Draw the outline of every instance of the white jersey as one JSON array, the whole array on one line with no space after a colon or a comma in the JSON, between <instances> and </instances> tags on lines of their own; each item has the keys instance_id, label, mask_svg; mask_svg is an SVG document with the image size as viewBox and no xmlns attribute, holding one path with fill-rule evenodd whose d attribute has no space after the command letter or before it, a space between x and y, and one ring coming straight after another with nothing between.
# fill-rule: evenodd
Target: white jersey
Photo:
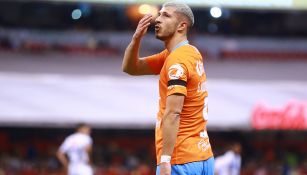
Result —
<instances>
[{"instance_id":1,"label":"white jersey","mask_svg":"<svg viewBox=\"0 0 307 175\"><path fill-rule=\"evenodd\" d=\"M68 171L69 175L93 175L92 170L89 164L89 156L87 152L86 148L92 145L92 140L90 136L85 134L80 133L76 133L67 137L62 144L59 149L62 152L68 155L69 162Z\"/></svg>"},{"instance_id":2,"label":"white jersey","mask_svg":"<svg viewBox=\"0 0 307 175\"><path fill-rule=\"evenodd\" d=\"M228 151L223 155L219 156L216 158L215 159L215 171L217 174L218 175L238 175L240 174L241 162L241 156L237 154L236 154L232 151Z\"/></svg>"}]
</instances>

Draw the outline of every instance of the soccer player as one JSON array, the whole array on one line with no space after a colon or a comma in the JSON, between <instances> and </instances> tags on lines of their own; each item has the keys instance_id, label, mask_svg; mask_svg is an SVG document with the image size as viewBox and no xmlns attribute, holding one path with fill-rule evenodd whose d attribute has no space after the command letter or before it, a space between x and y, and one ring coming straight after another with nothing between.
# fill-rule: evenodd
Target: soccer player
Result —
<instances>
[{"instance_id":1,"label":"soccer player","mask_svg":"<svg viewBox=\"0 0 307 175\"><path fill-rule=\"evenodd\" d=\"M77 125L75 133L67 137L59 148L57 152L57 157L64 167L67 172L68 175L93 175L93 171L90 165L90 159L89 154L91 153L92 147L92 138L90 137L91 129L89 125L82 123L81 123ZM66 156L66 154L68 156L68 160Z\"/></svg>"},{"instance_id":2,"label":"soccer player","mask_svg":"<svg viewBox=\"0 0 307 175\"><path fill-rule=\"evenodd\" d=\"M236 142L231 145L229 150L224 154L220 156L217 157L215 161L215 169L216 175L240 175L241 161L241 144Z\"/></svg>"},{"instance_id":3,"label":"soccer player","mask_svg":"<svg viewBox=\"0 0 307 175\"><path fill-rule=\"evenodd\" d=\"M160 74L159 87L159 94L160 98L156 124L155 136L157 163L156 175L214 175L214 160L206 128L208 117L208 111L206 81L206 75L204 69L202 56L195 46L190 45L187 39L187 34L194 23L194 16L190 7L185 4L174 2L164 3L155 20L155 36L164 42L165 50L157 54L143 58L139 58L139 52L141 40L147 31L153 16L150 14L146 15L140 20L130 43L127 47L125 51L122 67L123 71L131 75L145 75Z\"/></svg>"}]
</instances>

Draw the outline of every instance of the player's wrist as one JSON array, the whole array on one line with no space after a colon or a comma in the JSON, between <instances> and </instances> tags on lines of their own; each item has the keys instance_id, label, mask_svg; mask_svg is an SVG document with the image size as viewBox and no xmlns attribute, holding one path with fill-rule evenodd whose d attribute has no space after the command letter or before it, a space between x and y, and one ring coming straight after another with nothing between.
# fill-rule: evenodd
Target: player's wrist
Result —
<instances>
[{"instance_id":1,"label":"player's wrist","mask_svg":"<svg viewBox=\"0 0 307 175\"><path fill-rule=\"evenodd\" d=\"M133 36L131 42L131 44L140 44L142 37L138 36Z\"/></svg>"},{"instance_id":2,"label":"player's wrist","mask_svg":"<svg viewBox=\"0 0 307 175\"><path fill-rule=\"evenodd\" d=\"M160 162L163 163L170 163L171 161L171 156L167 155L162 155L160 158Z\"/></svg>"}]
</instances>

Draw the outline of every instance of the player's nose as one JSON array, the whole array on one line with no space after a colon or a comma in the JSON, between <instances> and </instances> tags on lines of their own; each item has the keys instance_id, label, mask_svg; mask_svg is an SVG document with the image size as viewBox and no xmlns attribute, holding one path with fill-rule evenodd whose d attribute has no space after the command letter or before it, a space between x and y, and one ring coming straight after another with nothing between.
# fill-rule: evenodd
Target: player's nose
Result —
<instances>
[{"instance_id":1,"label":"player's nose","mask_svg":"<svg viewBox=\"0 0 307 175\"><path fill-rule=\"evenodd\" d=\"M157 24L161 23L160 18L160 16L158 16L157 18L156 16L155 23Z\"/></svg>"}]
</instances>

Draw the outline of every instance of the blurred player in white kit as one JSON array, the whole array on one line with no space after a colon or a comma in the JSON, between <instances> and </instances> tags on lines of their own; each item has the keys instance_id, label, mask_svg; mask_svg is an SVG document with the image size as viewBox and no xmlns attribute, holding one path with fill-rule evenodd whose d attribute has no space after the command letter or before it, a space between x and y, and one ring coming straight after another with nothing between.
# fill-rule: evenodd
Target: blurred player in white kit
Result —
<instances>
[{"instance_id":1,"label":"blurred player in white kit","mask_svg":"<svg viewBox=\"0 0 307 175\"><path fill-rule=\"evenodd\" d=\"M241 161L241 150L242 152L241 144L236 142L237 143L233 143L228 151L224 154L220 156L216 157L215 162L215 174L218 175L240 175Z\"/></svg>"},{"instance_id":2,"label":"blurred player in white kit","mask_svg":"<svg viewBox=\"0 0 307 175\"><path fill-rule=\"evenodd\" d=\"M90 163L90 155L92 148L92 138L90 137L91 129L89 125L83 123L79 123L76 128L76 132L68 136L64 141L59 148L57 152L57 157L64 167L67 172L68 175L93 175L93 171L91 166Z\"/></svg>"}]
</instances>

